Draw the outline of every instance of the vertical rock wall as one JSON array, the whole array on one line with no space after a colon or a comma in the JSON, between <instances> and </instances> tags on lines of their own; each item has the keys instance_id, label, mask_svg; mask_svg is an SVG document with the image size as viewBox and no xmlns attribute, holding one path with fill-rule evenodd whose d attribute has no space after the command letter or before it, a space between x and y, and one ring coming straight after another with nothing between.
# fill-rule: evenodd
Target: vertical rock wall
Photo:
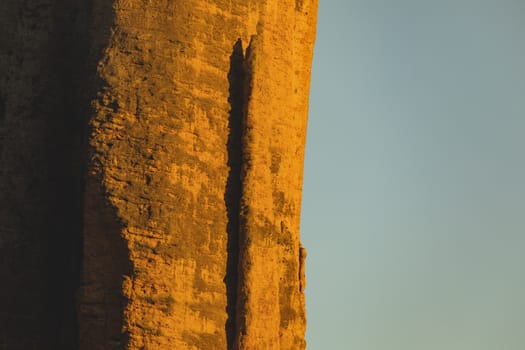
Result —
<instances>
[{"instance_id":1,"label":"vertical rock wall","mask_svg":"<svg viewBox=\"0 0 525 350\"><path fill-rule=\"evenodd\" d=\"M0 342L7 349L304 349L304 250L298 241L303 157L311 58L315 31L316 0L235 0L93 0L74 6L63 0L5 1L2 14L8 35L2 36L0 109L1 193L0 239L2 280L13 281L8 288L0 289ZM31 338L16 332L31 325Z\"/></svg>"},{"instance_id":2,"label":"vertical rock wall","mask_svg":"<svg viewBox=\"0 0 525 350\"><path fill-rule=\"evenodd\" d=\"M304 349L305 316L304 303L304 261L305 251L299 240L299 234L302 176L311 57L315 25L316 4L312 1L292 2L267 2L260 21L257 35L253 37L246 58L247 85L243 145L243 192L241 204L241 214L240 269L241 273L238 317L240 328L238 346L243 349Z\"/></svg>"},{"instance_id":3,"label":"vertical rock wall","mask_svg":"<svg viewBox=\"0 0 525 350\"><path fill-rule=\"evenodd\" d=\"M85 12L74 2L63 0L1 0L0 5L0 349L73 349L77 346L75 292L78 288L80 276L82 218L83 166L84 160L83 137L87 117L80 112L78 90L83 68L83 53L87 48L84 41L83 23Z\"/></svg>"}]
</instances>

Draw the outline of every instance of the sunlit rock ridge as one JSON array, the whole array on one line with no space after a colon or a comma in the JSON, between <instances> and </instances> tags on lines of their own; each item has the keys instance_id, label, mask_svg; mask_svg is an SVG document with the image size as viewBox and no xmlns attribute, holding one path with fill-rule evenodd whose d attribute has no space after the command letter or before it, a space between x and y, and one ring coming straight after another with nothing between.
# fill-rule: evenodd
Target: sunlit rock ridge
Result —
<instances>
[{"instance_id":1,"label":"sunlit rock ridge","mask_svg":"<svg viewBox=\"0 0 525 350\"><path fill-rule=\"evenodd\" d=\"M311 61L315 36L317 0L91 0L79 2L63 0L3 0L0 5L0 275L4 283L0 290L0 349L14 350L61 349L73 350L140 349L305 349L304 259L307 255L298 238Z\"/></svg>"}]
</instances>

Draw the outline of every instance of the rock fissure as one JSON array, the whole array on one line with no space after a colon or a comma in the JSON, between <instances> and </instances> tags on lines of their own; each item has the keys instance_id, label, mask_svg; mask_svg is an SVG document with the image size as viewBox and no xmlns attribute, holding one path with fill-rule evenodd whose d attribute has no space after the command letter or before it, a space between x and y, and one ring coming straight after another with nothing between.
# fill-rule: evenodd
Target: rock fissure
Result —
<instances>
[{"instance_id":1,"label":"rock fissure","mask_svg":"<svg viewBox=\"0 0 525 350\"><path fill-rule=\"evenodd\" d=\"M225 281L227 292L227 306L228 318L226 326L228 349L234 349L234 342L237 331L236 319L237 305L239 260L240 212L240 206L242 194L241 173L243 153L242 148L242 138L244 103L245 99L244 92L244 82L245 78L244 59L242 40L238 39L234 46L230 59L230 69L228 75L230 112L229 116L228 155L229 172L225 192L225 202L228 216L227 231L228 235L227 266Z\"/></svg>"}]
</instances>

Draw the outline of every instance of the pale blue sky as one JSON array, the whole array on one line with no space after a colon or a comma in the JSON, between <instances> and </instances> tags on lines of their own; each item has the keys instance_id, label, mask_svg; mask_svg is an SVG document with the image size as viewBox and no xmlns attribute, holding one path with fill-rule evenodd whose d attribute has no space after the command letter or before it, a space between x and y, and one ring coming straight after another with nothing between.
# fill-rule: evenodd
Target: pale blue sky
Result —
<instances>
[{"instance_id":1,"label":"pale blue sky","mask_svg":"<svg viewBox=\"0 0 525 350\"><path fill-rule=\"evenodd\" d=\"M317 42L313 67L302 218L302 241L308 249L307 271L308 349L316 350L525 350L525 0L320 0Z\"/></svg>"}]
</instances>

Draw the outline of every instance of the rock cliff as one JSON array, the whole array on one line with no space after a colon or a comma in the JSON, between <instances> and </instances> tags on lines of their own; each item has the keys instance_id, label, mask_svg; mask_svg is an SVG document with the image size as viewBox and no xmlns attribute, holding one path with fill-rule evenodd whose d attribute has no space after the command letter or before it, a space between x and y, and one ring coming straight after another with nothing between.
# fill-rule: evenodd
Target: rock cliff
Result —
<instances>
[{"instance_id":1,"label":"rock cliff","mask_svg":"<svg viewBox=\"0 0 525 350\"><path fill-rule=\"evenodd\" d=\"M92 0L79 3L62 0L3 0L0 8L0 271L4 286L0 290L0 349L301 349L305 347L304 270L305 251L299 240L299 220L309 84L317 5L317 0Z\"/></svg>"}]
</instances>

